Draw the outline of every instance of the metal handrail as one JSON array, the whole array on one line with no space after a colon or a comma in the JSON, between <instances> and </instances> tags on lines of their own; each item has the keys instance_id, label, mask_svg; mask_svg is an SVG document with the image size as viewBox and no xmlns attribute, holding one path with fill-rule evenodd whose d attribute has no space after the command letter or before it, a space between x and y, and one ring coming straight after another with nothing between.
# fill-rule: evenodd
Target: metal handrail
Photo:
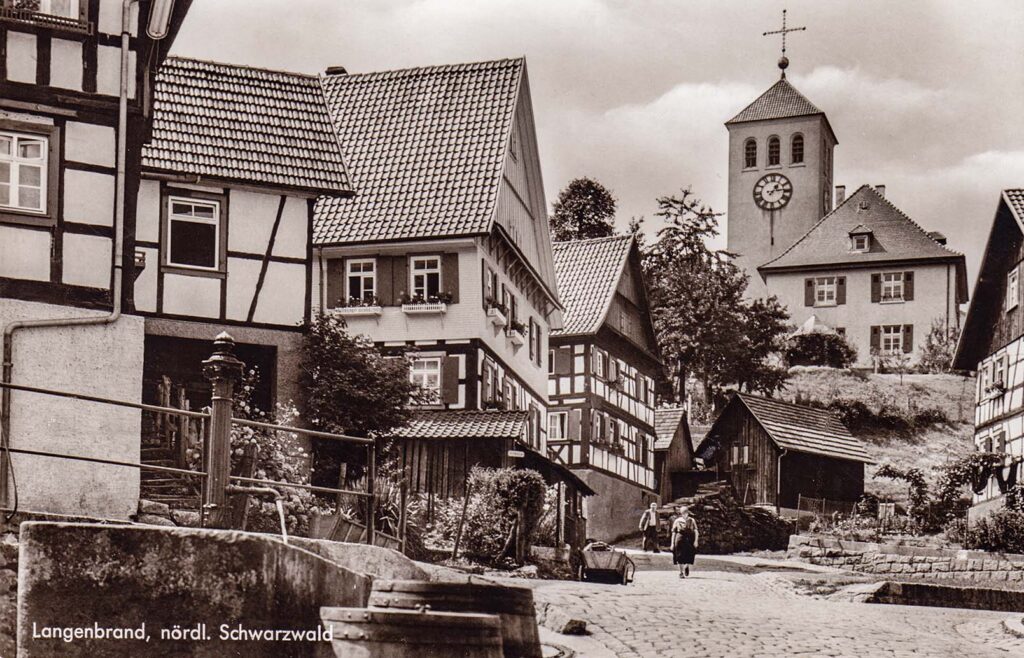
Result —
<instances>
[{"instance_id":1,"label":"metal handrail","mask_svg":"<svg viewBox=\"0 0 1024 658\"><path fill-rule=\"evenodd\" d=\"M123 401L76 393L0 382L0 388L4 388L27 392L99 403L148 411L178 415L185 417L210 419L210 414L205 412L199 412L148 404Z\"/></svg>"},{"instance_id":2,"label":"metal handrail","mask_svg":"<svg viewBox=\"0 0 1024 658\"><path fill-rule=\"evenodd\" d=\"M232 418L232 423L240 425L285 432L289 432L301 434L311 437L365 444L373 444L374 440L369 438L330 433L321 431L280 425L238 418Z\"/></svg>"},{"instance_id":3,"label":"metal handrail","mask_svg":"<svg viewBox=\"0 0 1024 658\"><path fill-rule=\"evenodd\" d=\"M344 490L312 485L308 485L261 479L238 476L229 476L230 481L286 487L301 489L318 492L368 497L372 494L362 491Z\"/></svg>"},{"instance_id":4,"label":"metal handrail","mask_svg":"<svg viewBox=\"0 0 1024 658\"><path fill-rule=\"evenodd\" d=\"M4 450L11 453L50 457L78 461L83 461L111 465L137 468L147 470L193 476L205 477L207 473L203 471L196 471L192 470L114 460L51 452L31 450L20 448L4 448Z\"/></svg>"}]
</instances>

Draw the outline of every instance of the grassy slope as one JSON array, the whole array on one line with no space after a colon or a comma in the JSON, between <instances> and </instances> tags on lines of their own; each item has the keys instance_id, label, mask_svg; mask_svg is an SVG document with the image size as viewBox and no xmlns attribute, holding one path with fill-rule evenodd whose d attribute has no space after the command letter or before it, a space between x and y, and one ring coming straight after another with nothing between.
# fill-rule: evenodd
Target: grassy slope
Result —
<instances>
[{"instance_id":1,"label":"grassy slope","mask_svg":"<svg viewBox=\"0 0 1024 658\"><path fill-rule=\"evenodd\" d=\"M826 402L836 397L857 398L876 411L884 402L904 410L941 408L953 422L947 425L934 426L905 437L893 434L867 433L857 436L866 443L868 452L878 464L867 466L865 486L867 491L901 502L906 502L906 485L886 479L873 479L877 465L888 463L904 468L919 467L930 480L934 480L934 467L955 459L973 450L973 419L975 379L952 375L905 375L901 383L899 375L864 375L829 369L807 369L797 368L781 398L791 401L798 397Z\"/></svg>"}]
</instances>

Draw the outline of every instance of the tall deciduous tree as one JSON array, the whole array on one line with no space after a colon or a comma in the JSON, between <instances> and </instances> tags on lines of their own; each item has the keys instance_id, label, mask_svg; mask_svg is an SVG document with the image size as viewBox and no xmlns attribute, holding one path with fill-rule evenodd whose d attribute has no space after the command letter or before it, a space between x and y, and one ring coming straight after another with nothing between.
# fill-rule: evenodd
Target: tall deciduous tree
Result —
<instances>
[{"instance_id":1,"label":"tall deciduous tree","mask_svg":"<svg viewBox=\"0 0 1024 658\"><path fill-rule=\"evenodd\" d=\"M553 212L550 220L553 237L556 241L578 240L614 236L614 219L617 201L610 191L598 182L586 177L572 180L560 193L553 207Z\"/></svg>"},{"instance_id":2,"label":"tall deciduous tree","mask_svg":"<svg viewBox=\"0 0 1024 658\"><path fill-rule=\"evenodd\" d=\"M707 242L718 235L718 215L698 200L687 188L681 195L658 198L658 216L665 224L643 257L653 315L661 350L669 369L675 396L684 388L687 375L692 374L702 382L708 397L725 385L736 385L742 390L771 394L784 385L786 372L774 363L773 357L780 349L788 318L785 310L774 297L751 302L742 298L748 281L746 275L733 264L727 251L709 249Z\"/></svg>"}]
</instances>

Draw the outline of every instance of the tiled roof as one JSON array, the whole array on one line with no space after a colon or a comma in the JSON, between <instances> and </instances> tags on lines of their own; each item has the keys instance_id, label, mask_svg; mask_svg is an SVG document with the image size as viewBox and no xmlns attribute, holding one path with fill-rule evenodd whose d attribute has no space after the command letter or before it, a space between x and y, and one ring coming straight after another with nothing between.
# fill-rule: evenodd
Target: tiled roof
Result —
<instances>
[{"instance_id":1,"label":"tiled roof","mask_svg":"<svg viewBox=\"0 0 1024 658\"><path fill-rule=\"evenodd\" d=\"M396 438L417 439L519 439L524 436L529 415L529 411L510 411L489 410L485 411L425 411L415 412L409 424L393 433Z\"/></svg>"},{"instance_id":2,"label":"tiled roof","mask_svg":"<svg viewBox=\"0 0 1024 658\"><path fill-rule=\"evenodd\" d=\"M154 89L154 119L152 139L143 149L143 166L150 169L206 177L223 178L273 186L297 187L328 194L349 191L349 182L337 137L331 124L319 79L310 76L172 57L158 69Z\"/></svg>"},{"instance_id":3,"label":"tiled roof","mask_svg":"<svg viewBox=\"0 0 1024 658\"><path fill-rule=\"evenodd\" d=\"M1003 191L1003 195L1020 222L1024 222L1024 189L1008 189Z\"/></svg>"},{"instance_id":4,"label":"tiled roof","mask_svg":"<svg viewBox=\"0 0 1024 658\"><path fill-rule=\"evenodd\" d=\"M525 61L515 59L472 64L429 67L376 73L327 75L323 79L327 100L344 149L356 196L350 199L323 199L317 204L314 237L316 244L328 244L489 234Z\"/></svg>"},{"instance_id":5,"label":"tiled roof","mask_svg":"<svg viewBox=\"0 0 1024 658\"><path fill-rule=\"evenodd\" d=\"M596 333L604 320L618 284L620 276L629 254L633 238L627 235L576 241L557 242L552 245L559 295L565 309L563 315L564 328L550 332L553 336L587 334Z\"/></svg>"},{"instance_id":6,"label":"tiled roof","mask_svg":"<svg viewBox=\"0 0 1024 658\"><path fill-rule=\"evenodd\" d=\"M916 223L870 186L864 185L828 214L778 257L757 269L763 272L787 268L831 267L838 264L881 263L894 260L963 259L962 255L938 243ZM866 252L851 251L849 233L855 228L870 228L872 235L870 249Z\"/></svg>"},{"instance_id":7,"label":"tiled roof","mask_svg":"<svg viewBox=\"0 0 1024 658\"><path fill-rule=\"evenodd\" d=\"M680 424L685 415L685 409L681 407L664 407L655 409L655 433L656 439L654 447L655 451L666 450L671 446L671 443Z\"/></svg>"},{"instance_id":8,"label":"tiled roof","mask_svg":"<svg viewBox=\"0 0 1024 658\"><path fill-rule=\"evenodd\" d=\"M819 114L824 113L814 105L790 84L784 77L777 82L738 114L727 122L727 124Z\"/></svg>"},{"instance_id":9,"label":"tiled roof","mask_svg":"<svg viewBox=\"0 0 1024 658\"><path fill-rule=\"evenodd\" d=\"M828 411L751 395L737 393L736 397L745 405L776 444L784 449L864 462L873 463L863 444L851 434L841 421Z\"/></svg>"}]
</instances>

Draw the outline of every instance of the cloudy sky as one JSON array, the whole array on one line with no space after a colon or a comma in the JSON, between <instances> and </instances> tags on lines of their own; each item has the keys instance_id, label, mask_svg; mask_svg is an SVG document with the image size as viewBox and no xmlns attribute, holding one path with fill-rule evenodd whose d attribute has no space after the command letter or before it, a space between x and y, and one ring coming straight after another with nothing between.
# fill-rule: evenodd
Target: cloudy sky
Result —
<instances>
[{"instance_id":1,"label":"cloudy sky","mask_svg":"<svg viewBox=\"0 0 1024 658\"><path fill-rule=\"evenodd\" d=\"M653 216L656 198L687 186L716 209L725 210L727 171L725 122L778 79L779 39L760 36L779 26L782 7L789 8L789 25L809 28L789 37L790 81L828 115L837 135L836 182L853 189L864 183L887 185L887 196L927 229L946 232L952 247L966 253L972 283L1001 188L1024 185L1024 46L1024 3L1008 0L961 1L679 0L291 0L196 0L173 51L179 55L311 73L339 64L354 72L527 56L548 203L572 177L592 176L613 190L619 201L619 223L624 226L632 216Z\"/></svg>"}]
</instances>

